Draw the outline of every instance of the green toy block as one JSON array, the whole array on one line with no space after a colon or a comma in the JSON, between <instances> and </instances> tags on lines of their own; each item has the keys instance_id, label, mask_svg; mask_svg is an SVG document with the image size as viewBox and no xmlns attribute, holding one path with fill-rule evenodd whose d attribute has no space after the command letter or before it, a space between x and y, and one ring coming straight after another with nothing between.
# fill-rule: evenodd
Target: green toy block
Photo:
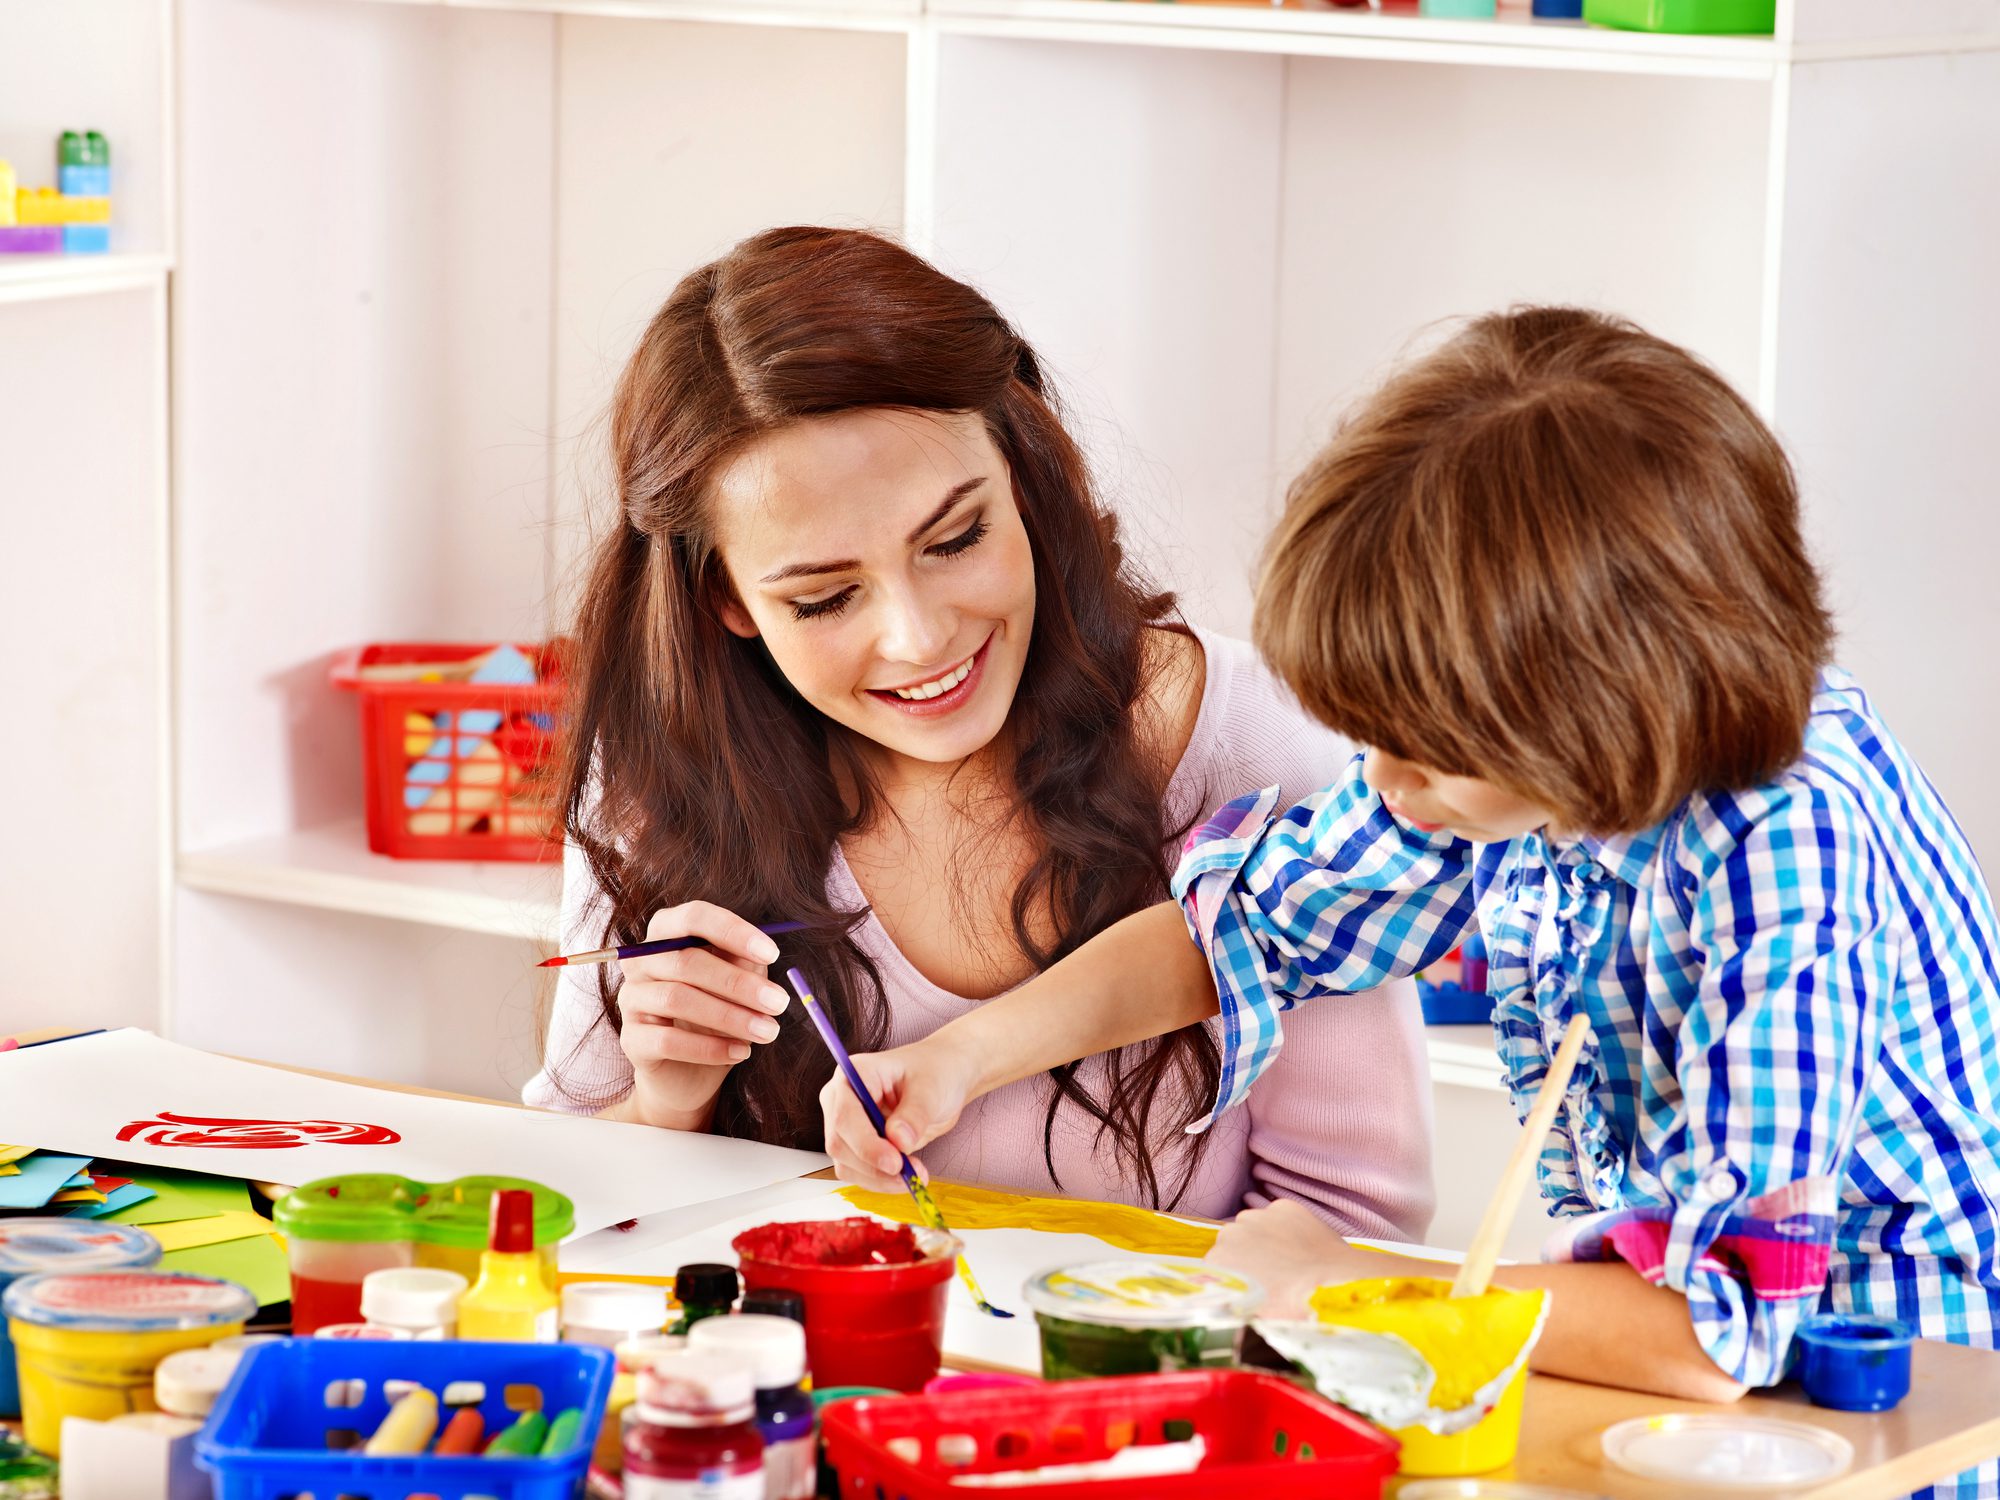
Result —
<instances>
[{"instance_id":1,"label":"green toy block","mask_svg":"<svg viewBox=\"0 0 2000 1500\"><path fill-rule=\"evenodd\" d=\"M1688 34L1772 34L1775 24L1776 0L1585 0L1583 15L1586 22L1623 29Z\"/></svg>"}]
</instances>

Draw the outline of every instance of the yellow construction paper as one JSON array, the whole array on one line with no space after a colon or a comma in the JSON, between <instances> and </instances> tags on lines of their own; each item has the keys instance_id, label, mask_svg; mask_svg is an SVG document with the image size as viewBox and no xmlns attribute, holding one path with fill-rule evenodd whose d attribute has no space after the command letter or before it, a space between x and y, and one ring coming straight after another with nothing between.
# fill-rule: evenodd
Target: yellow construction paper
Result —
<instances>
[{"instance_id":1,"label":"yellow construction paper","mask_svg":"<svg viewBox=\"0 0 2000 1500\"><path fill-rule=\"evenodd\" d=\"M50 1201L54 1203L78 1203L101 1204L107 1201L107 1195L92 1188L71 1188L57 1193Z\"/></svg>"},{"instance_id":2,"label":"yellow construction paper","mask_svg":"<svg viewBox=\"0 0 2000 1500\"><path fill-rule=\"evenodd\" d=\"M159 1241L163 1250L168 1252L205 1246L272 1233L272 1223L253 1212L225 1212L208 1217L147 1225L146 1231Z\"/></svg>"},{"instance_id":3,"label":"yellow construction paper","mask_svg":"<svg viewBox=\"0 0 2000 1500\"><path fill-rule=\"evenodd\" d=\"M1215 1242L1216 1232L1212 1227L1188 1224L1156 1212L1129 1205L1022 1195L946 1182L932 1182L929 1187L945 1220L954 1229L1021 1229L1090 1236L1112 1246L1142 1255L1168 1255L1200 1260ZM837 1193L856 1208L889 1220L915 1225L922 1222L908 1194L881 1194L846 1186Z\"/></svg>"},{"instance_id":4,"label":"yellow construction paper","mask_svg":"<svg viewBox=\"0 0 2000 1500\"><path fill-rule=\"evenodd\" d=\"M1435 1278L1397 1277L1365 1280L1318 1288L1309 1304L1321 1322L1399 1337L1427 1361L1437 1377L1431 1396L1433 1407L1446 1412L1461 1409L1510 1367L1518 1364L1535 1342L1542 1326L1545 1292L1490 1288L1478 1297L1452 1298L1450 1281Z\"/></svg>"},{"instance_id":5,"label":"yellow construction paper","mask_svg":"<svg viewBox=\"0 0 2000 1500\"><path fill-rule=\"evenodd\" d=\"M0 1164L7 1164L12 1163L33 1152L36 1148L28 1146L0 1145Z\"/></svg>"},{"instance_id":6,"label":"yellow construction paper","mask_svg":"<svg viewBox=\"0 0 2000 1500\"><path fill-rule=\"evenodd\" d=\"M16 1175L20 1175L20 1167L11 1163L0 1163L0 1176Z\"/></svg>"}]
</instances>

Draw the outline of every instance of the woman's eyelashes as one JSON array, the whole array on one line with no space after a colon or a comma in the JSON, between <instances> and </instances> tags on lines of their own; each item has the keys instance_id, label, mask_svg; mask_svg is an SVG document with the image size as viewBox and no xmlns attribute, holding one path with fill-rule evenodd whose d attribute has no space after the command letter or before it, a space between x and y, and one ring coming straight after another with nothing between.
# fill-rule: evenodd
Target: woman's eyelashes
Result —
<instances>
[{"instance_id":1,"label":"woman's eyelashes","mask_svg":"<svg viewBox=\"0 0 2000 1500\"><path fill-rule=\"evenodd\" d=\"M790 606L795 618L800 621L836 617L851 603L857 587L850 585L826 597L791 601ZM975 547L990 532L989 524L982 515L959 533L925 549L928 555L943 558L958 557Z\"/></svg>"}]
</instances>

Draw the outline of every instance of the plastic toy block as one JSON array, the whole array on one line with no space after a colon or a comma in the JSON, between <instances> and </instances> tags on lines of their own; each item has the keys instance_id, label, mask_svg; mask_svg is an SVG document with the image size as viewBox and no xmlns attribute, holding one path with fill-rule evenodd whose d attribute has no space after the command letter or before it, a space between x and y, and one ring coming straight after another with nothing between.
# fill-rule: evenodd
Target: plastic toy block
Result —
<instances>
[{"instance_id":1,"label":"plastic toy block","mask_svg":"<svg viewBox=\"0 0 2000 1500\"><path fill-rule=\"evenodd\" d=\"M66 197L47 187L37 189L20 189L16 196L16 219L20 225L53 225L95 223L109 223L111 203L107 197Z\"/></svg>"},{"instance_id":2,"label":"plastic toy block","mask_svg":"<svg viewBox=\"0 0 2000 1500\"><path fill-rule=\"evenodd\" d=\"M108 197L111 191L109 166L93 165L63 165L58 168L58 193L71 197Z\"/></svg>"},{"instance_id":3,"label":"plastic toy block","mask_svg":"<svg viewBox=\"0 0 2000 1500\"><path fill-rule=\"evenodd\" d=\"M85 132L63 131L58 146L59 166L93 166L108 167L110 162L108 143L102 134L94 130Z\"/></svg>"},{"instance_id":4,"label":"plastic toy block","mask_svg":"<svg viewBox=\"0 0 2000 1500\"><path fill-rule=\"evenodd\" d=\"M1585 0L1584 19L1590 23L1625 29L1686 34L1772 34L1775 24L1776 0Z\"/></svg>"},{"instance_id":5,"label":"plastic toy block","mask_svg":"<svg viewBox=\"0 0 2000 1500\"><path fill-rule=\"evenodd\" d=\"M42 226L0 225L0 254L43 254L60 253L63 248L62 227L53 225Z\"/></svg>"},{"instance_id":6,"label":"plastic toy block","mask_svg":"<svg viewBox=\"0 0 2000 1500\"><path fill-rule=\"evenodd\" d=\"M0 158L0 226L12 226L16 221L16 175L11 162Z\"/></svg>"},{"instance_id":7,"label":"plastic toy block","mask_svg":"<svg viewBox=\"0 0 2000 1500\"><path fill-rule=\"evenodd\" d=\"M62 248L66 253L107 253L110 247L109 225L100 224L70 224L61 226Z\"/></svg>"}]
</instances>

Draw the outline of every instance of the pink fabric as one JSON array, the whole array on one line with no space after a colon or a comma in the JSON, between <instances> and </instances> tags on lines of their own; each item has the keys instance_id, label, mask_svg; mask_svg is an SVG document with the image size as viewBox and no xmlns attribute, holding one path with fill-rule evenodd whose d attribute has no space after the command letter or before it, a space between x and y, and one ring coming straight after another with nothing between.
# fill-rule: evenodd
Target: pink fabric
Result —
<instances>
[{"instance_id":1,"label":"pink fabric","mask_svg":"<svg viewBox=\"0 0 2000 1500\"><path fill-rule=\"evenodd\" d=\"M1282 1196L1300 1200L1344 1233L1420 1240L1431 1219L1431 1097L1420 1012L1410 980L1336 1004L1299 1007L1287 1015L1285 1049L1249 1102L1214 1125L1180 1211L1219 1219ZM1167 791L1174 823L1192 820L1242 791L1277 785L1284 804L1334 780L1352 752L1347 742L1306 716L1245 643L1197 630L1206 658L1205 687L1193 735ZM1057 1175L1050 1175L1042 1147L1049 1079L1035 1078L1000 1089L971 1105L957 1126L923 1153L934 1176L1024 1191L1128 1202L1140 1201L1108 1144L1096 1143L1094 1123L1067 1104L1058 1114L1051 1144ZM603 1107L630 1089L630 1068L610 1027L599 1024L594 986L583 971L562 971L545 1049L549 1065L523 1088L526 1103L577 1112ZM890 1045L915 1041L982 1002L945 992L918 972L872 915L857 931L857 940L879 965L890 1013ZM600 936L588 915L595 885L573 850L564 867L564 948L594 947ZM838 850L827 883L836 907L867 904ZM1187 1148L1175 1124L1161 1144L1172 1154ZM1176 1183L1175 1154L1163 1155L1163 1180ZM1084 1078L1102 1073L1101 1059L1084 1063Z\"/></svg>"}]
</instances>

